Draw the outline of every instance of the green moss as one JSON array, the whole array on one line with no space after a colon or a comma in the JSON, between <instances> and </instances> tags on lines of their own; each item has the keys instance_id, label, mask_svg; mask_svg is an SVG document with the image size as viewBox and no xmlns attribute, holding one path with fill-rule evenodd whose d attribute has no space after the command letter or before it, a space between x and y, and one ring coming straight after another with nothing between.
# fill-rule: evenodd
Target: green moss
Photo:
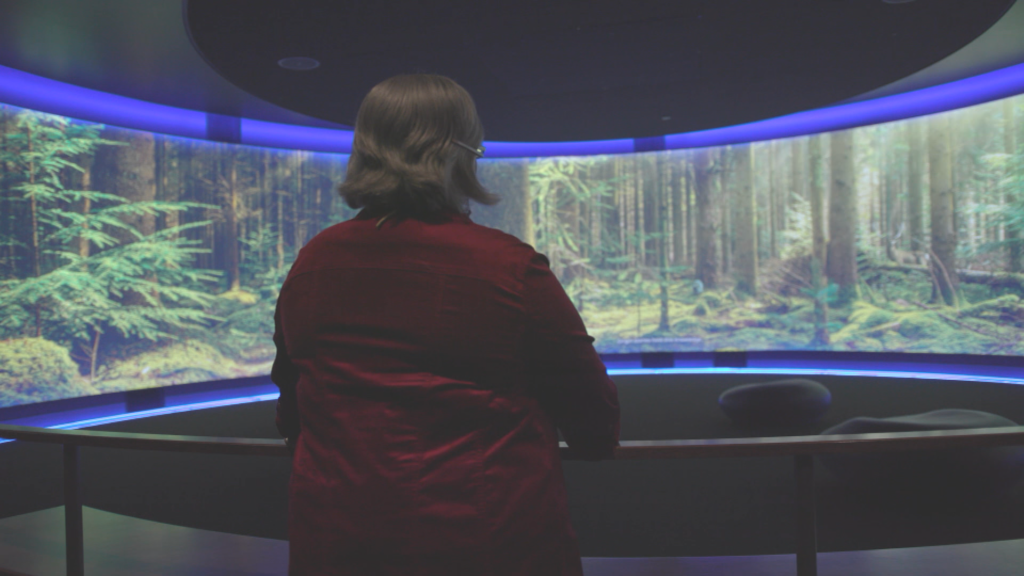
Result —
<instances>
[{"instance_id":1,"label":"green moss","mask_svg":"<svg viewBox=\"0 0 1024 576\"><path fill-rule=\"evenodd\" d=\"M268 373L272 359L263 358L252 363L238 362L223 355L215 346L199 341L187 340L149 350L120 362L113 362L100 371L97 387L105 391L118 391L204 381L236 378Z\"/></svg>"},{"instance_id":2,"label":"green moss","mask_svg":"<svg viewBox=\"0 0 1024 576\"><path fill-rule=\"evenodd\" d=\"M263 334L272 335L274 330L274 309L269 302L261 302L254 305L248 306L230 314L219 327L255 334Z\"/></svg>"},{"instance_id":3,"label":"green moss","mask_svg":"<svg viewBox=\"0 0 1024 576\"><path fill-rule=\"evenodd\" d=\"M722 300L720 296L714 293L708 292L702 293L701 299L706 305L709 309L716 309L722 307Z\"/></svg>"},{"instance_id":4,"label":"green moss","mask_svg":"<svg viewBox=\"0 0 1024 576\"><path fill-rule=\"evenodd\" d=\"M832 340L833 348L839 350L870 351L883 351L887 350L886 345L880 339L867 336L863 334L851 333L841 333L836 335Z\"/></svg>"},{"instance_id":5,"label":"green moss","mask_svg":"<svg viewBox=\"0 0 1024 576\"><path fill-rule=\"evenodd\" d=\"M956 337L961 337L952 333L953 331L948 325L938 314L929 311L905 313L901 317L898 332L903 336L909 339L919 340L940 338L945 336Z\"/></svg>"},{"instance_id":6,"label":"green moss","mask_svg":"<svg viewBox=\"0 0 1024 576\"><path fill-rule=\"evenodd\" d=\"M795 340L792 335L787 333L765 328L745 328L733 332L719 334L708 341L707 348L721 351L736 350L767 350L790 349L805 347L806 342Z\"/></svg>"},{"instance_id":7,"label":"green moss","mask_svg":"<svg viewBox=\"0 0 1024 576\"><path fill-rule=\"evenodd\" d=\"M257 295L242 289L235 289L237 290L232 290L219 294L218 297L235 301L241 304L248 305L254 304L260 299Z\"/></svg>"},{"instance_id":8,"label":"green moss","mask_svg":"<svg viewBox=\"0 0 1024 576\"><path fill-rule=\"evenodd\" d=\"M890 323L896 319L896 315L886 310L880 309L876 309L866 316L860 324L860 329L866 329Z\"/></svg>"},{"instance_id":9,"label":"green moss","mask_svg":"<svg viewBox=\"0 0 1024 576\"><path fill-rule=\"evenodd\" d=\"M899 352L906 351L909 346L913 345L913 341L906 338L895 331L887 331L879 337L879 338L886 351Z\"/></svg>"},{"instance_id":10,"label":"green moss","mask_svg":"<svg viewBox=\"0 0 1024 576\"><path fill-rule=\"evenodd\" d=\"M67 350L54 342L41 338L24 338L0 341L0 406L4 406L53 400L70 397L96 394L97 390L86 382L79 374L77 365L72 361Z\"/></svg>"},{"instance_id":11,"label":"green moss","mask_svg":"<svg viewBox=\"0 0 1024 576\"><path fill-rule=\"evenodd\" d=\"M972 316L976 317L989 316L997 318L1004 314L1016 316L1024 312L1020 304L1020 298L1014 294L1006 294L995 298L983 301L961 309L959 313L963 316Z\"/></svg>"}]
</instances>

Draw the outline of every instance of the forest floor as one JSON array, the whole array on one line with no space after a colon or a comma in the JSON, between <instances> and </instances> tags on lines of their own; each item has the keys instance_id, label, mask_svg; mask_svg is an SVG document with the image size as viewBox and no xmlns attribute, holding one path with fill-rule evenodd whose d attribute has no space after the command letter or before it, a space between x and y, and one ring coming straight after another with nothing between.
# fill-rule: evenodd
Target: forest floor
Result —
<instances>
[{"instance_id":1,"label":"forest floor","mask_svg":"<svg viewBox=\"0 0 1024 576\"><path fill-rule=\"evenodd\" d=\"M118 348L98 372L94 386L101 391L119 391L214 380L230 379L269 374L276 351L272 341L274 301L243 291L222 293L206 312L223 320L208 329L195 328L182 331L176 338L157 342L141 342Z\"/></svg>"},{"instance_id":2,"label":"forest floor","mask_svg":"<svg viewBox=\"0 0 1024 576\"><path fill-rule=\"evenodd\" d=\"M155 347L135 356L112 362L101 370L93 385L100 393L131 390L206 381L231 379L269 374L273 359L247 361L226 356L217 348L199 340L185 340Z\"/></svg>"},{"instance_id":3,"label":"forest floor","mask_svg":"<svg viewBox=\"0 0 1024 576\"><path fill-rule=\"evenodd\" d=\"M820 349L824 350L972 354L1024 355L1024 303L1019 290L993 287L983 284L962 284L957 307L933 302L930 282L926 274L881 268L863 270L858 299L843 306L829 306L827 320L828 344L815 343L815 301L792 283L768 282L757 297L742 297L729 287L694 294L693 280L674 281L668 289L667 323L662 323L662 304L657 286L652 282L639 296L631 287L633 303L615 305L585 300L581 314L601 353L677 350L683 351ZM617 292L613 286L599 283L589 292L608 295Z\"/></svg>"},{"instance_id":4,"label":"forest floor","mask_svg":"<svg viewBox=\"0 0 1024 576\"><path fill-rule=\"evenodd\" d=\"M923 271L882 265L862 268L859 298L843 306L829 305L827 315L828 344L815 343L815 304L798 273L786 272L781 265L766 268L758 296L745 298L729 287L697 292L692 279L678 279L668 284L664 324L660 286L652 281L613 284L591 279L571 290L578 304L583 293L581 314L599 352L770 350L817 349L846 351L1010 355L1024 355L1024 305L1021 286L997 286L980 282L962 282L955 307L934 301L929 275ZM88 378L88 367L72 361L66 346L41 338L25 338L0 341L0 364L8 368L0 373L0 406L43 401L68 397L269 374L276 351L272 342L274 297L225 293L206 312L220 320L213 326L183 330L160 341L124 341L108 335L94 379Z\"/></svg>"}]
</instances>

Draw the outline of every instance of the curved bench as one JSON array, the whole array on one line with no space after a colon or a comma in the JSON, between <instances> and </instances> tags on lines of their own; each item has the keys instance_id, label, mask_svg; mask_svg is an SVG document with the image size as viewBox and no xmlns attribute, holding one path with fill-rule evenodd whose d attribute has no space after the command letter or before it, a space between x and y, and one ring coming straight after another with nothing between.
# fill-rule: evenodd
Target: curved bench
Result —
<instances>
[{"instance_id":1,"label":"curved bench","mask_svg":"<svg viewBox=\"0 0 1024 576\"><path fill-rule=\"evenodd\" d=\"M827 411L831 403L831 393L827 388L818 382L806 379L787 379L774 381L741 385L728 389L720 395L718 402L721 409L738 427L757 427L804 426L818 421Z\"/></svg>"},{"instance_id":2,"label":"curved bench","mask_svg":"<svg viewBox=\"0 0 1024 576\"><path fill-rule=\"evenodd\" d=\"M1014 486L1024 475L1024 446L991 448L969 448L862 454L823 454L818 457L823 465L845 483L853 487L883 492L902 491L908 494L971 497L1003 492ZM919 414L885 418L856 417L824 431L822 435L960 430L1018 426L1015 422L998 415L974 410L946 409Z\"/></svg>"}]
</instances>

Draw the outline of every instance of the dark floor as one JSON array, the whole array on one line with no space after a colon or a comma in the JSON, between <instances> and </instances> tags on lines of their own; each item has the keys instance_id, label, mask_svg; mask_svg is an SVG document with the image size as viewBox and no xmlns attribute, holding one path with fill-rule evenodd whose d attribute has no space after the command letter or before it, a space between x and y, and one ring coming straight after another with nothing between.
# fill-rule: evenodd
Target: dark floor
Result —
<instances>
[{"instance_id":1,"label":"dark floor","mask_svg":"<svg viewBox=\"0 0 1024 576\"><path fill-rule=\"evenodd\" d=\"M573 518L583 556L634 557L728 556L786 554L795 550L794 495L792 461L786 457L671 461L567 462L565 472ZM84 504L103 510L178 525L266 538L285 539L287 464L286 459L83 449ZM910 547L1024 538L1024 484L1005 494L983 499L961 494L929 499L858 494L846 488L818 466L819 550L832 551ZM748 376L619 376L623 440L752 436L764 431L736 431L717 408L716 397L729 386L753 380ZM1024 423L1024 386L934 381L824 377L819 379L833 391L833 407L825 420L810 429L782 431L793 434L815 433L854 416L891 416L947 408L981 409ZM0 519L61 505L60 447L17 442L0 445ZM245 437L275 437L272 402L172 415L105 426L104 430Z\"/></svg>"},{"instance_id":2,"label":"dark floor","mask_svg":"<svg viewBox=\"0 0 1024 576\"><path fill-rule=\"evenodd\" d=\"M127 517L85 507L85 573L107 576L280 576L287 572L288 542L186 528ZM1016 540L935 547L824 553L818 556L819 572L824 576L961 576L965 574L980 574L986 576L1019 576L1024 565L1024 540ZM795 557L790 555L719 557L583 558L585 576L678 576L685 575L716 576L792 576L795 572ZM65 574L62 507L0 520L0 576L60 576Z\"/></svg>"}]
</instances>

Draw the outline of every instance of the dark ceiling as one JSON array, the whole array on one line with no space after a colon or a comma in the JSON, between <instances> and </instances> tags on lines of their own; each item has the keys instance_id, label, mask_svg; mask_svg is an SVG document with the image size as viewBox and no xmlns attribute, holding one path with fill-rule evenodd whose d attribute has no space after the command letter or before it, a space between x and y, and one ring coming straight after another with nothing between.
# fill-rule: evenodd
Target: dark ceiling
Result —
<instances>
[{"instance_id":1,"label":"dark ceiling","mask_svg":"<svg viewBox=\"0 0 1024 576\"><path fill-rule=\"evenodd\" d=\"M435 72L457 79L475 96L489 139L508 141L585 140L652 136L742 123L832 104L897 80L952 54L988 29L1012 4L1012 0L933 0L894 4L876 0L696 0L590 0L582 1L518 0L514 2L367 0L332 2L313 0L188 0L185 23L198 50L221 75L244 90L283 107L335 122L351 124L363 96L375 83L398 73ZM276 66L279 58L309 56L323 63L314 71L294 72Z\"/></svg>"},{"instance_id":2,"label":"dark ceiling","mask_svg":"<svg viewBox=\"0 0 1024 576\"><path fill-rule=\"evenodd\" d=\"M1014 0L924 0L894 4L878 0L721 0L457 1L191 0L183 7L181 0L4 0L0 5L0 64L73 84L163 104L272 121L319 126L351 124L363 94L376 82L397 73L429 72L449 75L467 87L476 99L490 140L536 141L642 137L730 125L836 103L897 82L956 52L990 28L1012 4ZM320 59L321 67L307 72L284 71L275 62L291 55Z\"/></svg>"}]
</instances>

